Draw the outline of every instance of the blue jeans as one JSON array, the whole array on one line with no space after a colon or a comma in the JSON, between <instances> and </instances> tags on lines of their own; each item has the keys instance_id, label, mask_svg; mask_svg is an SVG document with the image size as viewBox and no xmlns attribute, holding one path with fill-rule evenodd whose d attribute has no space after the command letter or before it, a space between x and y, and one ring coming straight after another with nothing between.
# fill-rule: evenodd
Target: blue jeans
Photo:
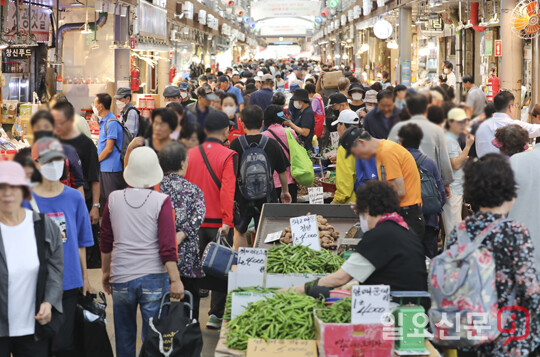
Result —
<instances>
[{"instance_id":1,"label":"blue jeans","mask_svg":"<svg viewBox=\"0 0 540 357\"><path fill-rule=\"evenodd\" d=\"M164 293L169 292L169 279L167 274L152 274L124 283L112 283L111 286L113 302L113 309L116 349L116 357L136 357L137 323L136 324L137 313L137 306L139 304L143 322L142 333L143 342L147 332L148 322L151 317L157 317L161 300Z\"/></svg>"}]
</instances>

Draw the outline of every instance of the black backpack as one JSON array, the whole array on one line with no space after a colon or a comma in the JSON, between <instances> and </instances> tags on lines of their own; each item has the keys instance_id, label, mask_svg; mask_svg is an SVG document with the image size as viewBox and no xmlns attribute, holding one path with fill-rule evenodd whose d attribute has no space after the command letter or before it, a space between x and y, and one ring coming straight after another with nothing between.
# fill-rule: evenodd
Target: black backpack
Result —
<instances>
[{"instance_id":1,"label":"black backpack","mask_svg":"<svg viewBox=\"0 0 540 357\"><path fill-rule=\"evenodd\" d=\"M264 149L269 141L269 137L263 136L258 144L248 144L245 136L239 136L239 140L244 152L241 160L238 181L241 194L248 200L256 200L266 198L270 196L273 189L273 174L268 157Z\"/></svg>"},{"instance_id":2,"label":"black backpack","mask_svg":"<svg viewBox=\"0 0 540 357\"><path fill-rule=\"evenodd\" d=\"M435 177L433 175L429 170L425 169L422 165L424 161L427 157L424 153L415 160L420 174L421 184L422 210L424 215L434 214L438 214L442 212L442 200Z\"/></svg>"},{"instance_id":3,"label":"black backpack","mask_svg":"<svg viewBox=\"0 0 540 357\"><path fill-rule=\"evenodd\" d=\"M118 122L122 129L123 139L122 143L122 147L120 148L117 143L118 142L116 139L114 145L116 149L120 152L120 157L122 164L123 164L128 145L130 144L133 139L131 132L127 129L125 125L115 117L108 120L105 125L105 135L107 135L108 127L108 126L111 121L115 121Z\"/></svg>"},{"instance_id":4,"label":"black backpack","mask_svg":"<svg viewBox=\"0 0 540 357\"><path fill-rule=\"evenodd\" d=\"M122 114L121 121L125 126L125 123L128 117L128 113L132 110L135 110L137 114L138 118L138 130L135 136L137 137L142 136L144 136L147 131L151 125L149 119L143 116L141 116L139 111L135 107L131 107L126 110L126 112Z\"/></svg>"}]
</instances>

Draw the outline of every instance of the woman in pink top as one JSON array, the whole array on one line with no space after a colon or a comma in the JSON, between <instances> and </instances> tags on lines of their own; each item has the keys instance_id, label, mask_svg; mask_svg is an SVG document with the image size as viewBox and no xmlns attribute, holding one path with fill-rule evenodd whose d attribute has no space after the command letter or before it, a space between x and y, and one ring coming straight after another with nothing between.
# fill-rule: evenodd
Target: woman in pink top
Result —
<instances>
[{"instance_id":1,"label":"woman in pink top","mask_svg":"<svg viewBox=\"0 0 540 357\"><path fill-rule=\"evenodd\" d=\"M272 104L264 111L264 125L268 129L261 134L278 141L287 159L290 160L288 141L286 132L286 128L282 124L285 119L282 106ZM292 198L293 203L297 203L297 185L291 174L290 168L288 166L287 171L289 192ZM277 197L280 197L281 191L281 185L278 174L274 171L274 186L276 191ZM296 140L297 136L295 132L289 129Z\"/></svg>"}]
</instances>

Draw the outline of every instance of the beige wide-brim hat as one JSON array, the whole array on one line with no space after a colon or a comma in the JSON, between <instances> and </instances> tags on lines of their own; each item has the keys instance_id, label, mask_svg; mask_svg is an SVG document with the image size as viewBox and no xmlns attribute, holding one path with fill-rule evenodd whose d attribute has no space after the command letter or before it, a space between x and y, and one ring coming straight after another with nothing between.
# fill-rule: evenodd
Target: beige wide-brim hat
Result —
<instances>
[{"instance_id":1,"label":"beige wide-brim hat","mask_svg":"<svg viewBox=\"0 0 540 357\"><path fill-rule=\"evenodd\" d=\"M138 147L131 152L128 164L125 169L123 175L126 182L129 186L136 188L147 188L152 187L158 184L162 181L164 175L161 166L160 168L158 157L154 150L148 147Z\"/></svg>"}]
</instances>

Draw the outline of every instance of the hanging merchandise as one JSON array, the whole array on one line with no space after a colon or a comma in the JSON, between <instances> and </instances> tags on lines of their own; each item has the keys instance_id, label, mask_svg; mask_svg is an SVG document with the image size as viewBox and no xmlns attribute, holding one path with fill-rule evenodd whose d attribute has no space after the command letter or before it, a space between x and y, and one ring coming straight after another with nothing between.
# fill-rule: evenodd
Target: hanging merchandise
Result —
<instances>
[{"instance_id":1,"label":"hanging merchandise","mask_svg":"<svg viewBox=\"0 0 540 357\"><path fill-rule=\"evenodd\" d=\"M331 8L337 8L337 7L339 4L339 0L329 0L328 2L328 6Z\"/></svg>"},{"instance_id":2,"label":"hanging merchandise","mask_svg":"<svg viewBox=\"0 0 540 357\"><path fill-rule=\"evenodd\" d=\"M373 4L371 0L363 0L363 12L364 16L366 16L370 14L372 10Z\"/></svg>"},{"instance_id":3,"label":"hanging merchandise","mask_svg":"<svg viewBox=\"0 0 540 357\"><path fill-rule=\"evenodd\" d=\"M529 39L536 38L540 33L540 6L539 1L523 0L513 9L511 18L512 30L517 36L523 39Z\"/></svg>"}]
</instances>

